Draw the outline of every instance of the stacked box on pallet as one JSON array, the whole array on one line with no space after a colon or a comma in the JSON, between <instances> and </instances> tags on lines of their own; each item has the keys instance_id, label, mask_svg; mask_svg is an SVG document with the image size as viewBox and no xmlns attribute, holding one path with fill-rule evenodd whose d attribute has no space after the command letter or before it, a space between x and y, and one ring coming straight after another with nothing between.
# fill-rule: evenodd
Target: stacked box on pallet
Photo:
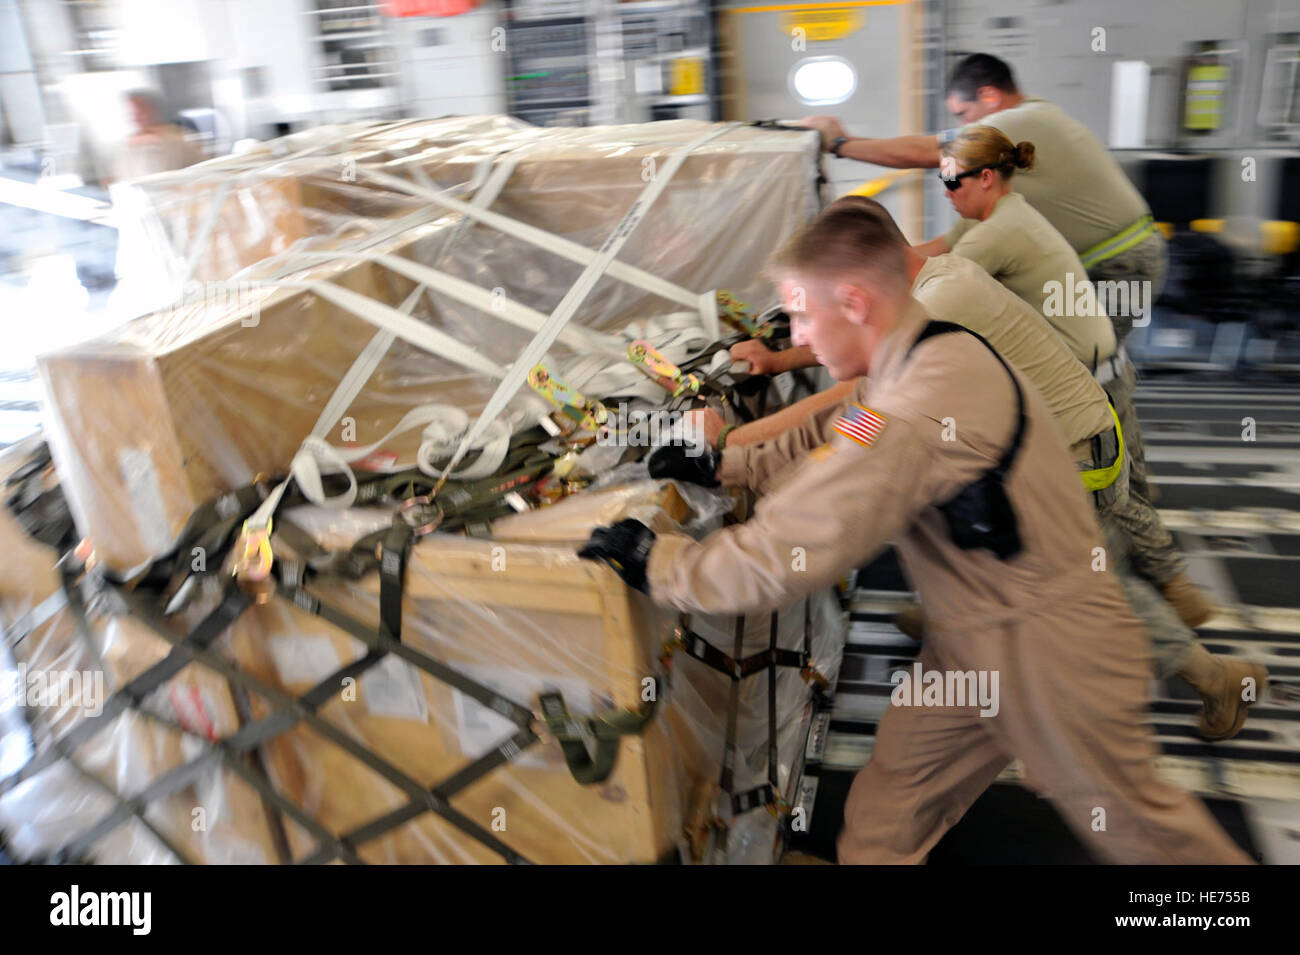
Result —
<instances>
[{"instance_id":1,"label":"stacked box on pallet","mask_svg":"<svg viewBox=\"0 0 1300 955\"><path fill-rule=\"evenodd\" d=\"M129 799L203 750L206 743L234 732L241 723L226 679L194 662L152 692L142 706L165 719L163 723L133 709L113 717L102 710L108 694L164 657L170 645L135 618L89 608L84 632L66 604L47 615L38 609L62 590L54 550L29 539L8 514L0 512L0 615L10 636L9 704L23 707L37 759L85 722L105 721L93 737L0 796L0 822L12 851L21 858L47 858L70 844L118 806L109 790ZM270 863L277 860L266 813L257 792L219 761L213 761L182 788L146 806L145 818L193 863ZM179 861L136 817L86 848L86 859L115 864ZM11 629L37 610L39 624L29 629Z\"/></svg>"},{"instance_id":2,"label":"stacked box on pallet","mask_svg":"<svg viewBox=\"0 0 1300 955\"><path fill-rule=\"evenodd\" d=\"M156 294L180 294L187 283L226 280L243 269L284 252L305 240L316 244L328 237L344 240L375 226L381 219L417 211L423 204L410 196L378 195L358 182L351 169L358 158L398 156L433 149L458 147L485 138L498 139L528 126L506 116L321 127L261 144L238 155L220 157L180 170L162 172L113 186L112 192L119 233L119 277L128 283L153 283Z\"/></svg>"},{"instance_id":3,"label":"stacked box on pallet","mask_svg":"<svg viewBox=\"0 0 1300 955\"><path fill-rule=\"evenodd\" d=\"M479 180L486 160L514 166L489 210L597 250L677 149L714 130L719 135L691 152L625 244L617 259L697 294L724 287L754 302L771 293L759 275L768 257L786 236L816 212L817 136L683 121L579 130L493 129L453 142L451 121L443 121L424 143L417 127L391 130L381 142L342 140L333 151L231 173L235 184L272 175L293 177L303 195L326 194L356 210L350 220L367 239L311 238L240 273L237 284L131 322L112 334L44 356L40 362L51 445L79 529L95 541L102 560L119 571L131 570L166 550L196 506L263 473L282 474L340 380L376 329L302 284L328 281L396 308L415 287L410 279L369 260L303 258L304 250L364 249L426 264L545 315L556 308L584 266L487 225L458 229L453 215L367 245L391 223L389 202L433 210L431 203L367 182L368 162L397 153L374 172L442 190ZM399 340L392 346L349 415L355 427L326 436L335 444L367 445L383 437L413 405L441 400L475 413L485 404L497 382ZM430 289L412 314L504 368L532 338L531 332ZM631 322L681 314L684 307L605 274L572 320L572 327L620 335ZM418 433L379 448L379 458L410 463ZM202 165L193 189L223 203L222 178ZM551 351L552 365L564 368L578 356L562 339ZM340 164L351 161L356 181L340 181ZM291 283L275 290L246 283L265 279ZM190 230L175 241L180 251L195 239ZM463 120L470 132L482 129L482 120Z\"/></svg>"},{"instance_id":4,"label":"stacked box on pallet","mask_svg":"<svg viewBox=\"0 0 1300 955\"><path fill-rule=\"evenodd\" d=\"M156 240L185 276L224 278L238 265L239 295L182 304L132 322L114 334L41 359L51 446L73 515L103 565L130 572L169 550L195 507L262 474L283 473L348 368L376 330L311 283L329 283L395 308L417 287L378 255L424 264L544 314L557 306L584 266L488 225L470 225L426 200L443 189L469 199L508 164L489 209L595 250L678 150L708 133L646 213L617 259L699 295L721 287L762 304L761 269L772 249L815 211L816 136L677 122L592 130L540 130L494 120L452 120L352 130L344 138L267 149L281 155L203 165L142 189ZM592 527L618 519L632 502L655 523L682 518L660 489L590 492L493 524L494 540L432 535L416 544L406 573L403 642L530 708L544 689L559 689L576 715L637 707L678 618L626 589L611 571L574 555ZM641 734L623 738L611 777L588 787L575 782L553 740L537 744L452 797L451 807L528 859L552 862L651 862L676 849L694 858L718 798L732 680L678 651L655 717ZM422 787L434 786L510 736L512 725L408 662L389 656L321 707L318 715ZM132 711L116 719L91 770L124 795L134 793L242 724L268 716L269 701L254 691L240 714L225 679L193 663L151 701L190 733L179 735ZM262 743L257 756L277 791L338 837L402 807L409 795L305 722ZM203 794L183 786L148 809L148 820L199 862L276 857L269 834L282 825L290 858L332 858L333 848L286 816L269 814L250 786L226 770L214 770ZM366 652L356 638L282 599L245 611L215 648L274 691L295 694ZM494 379L397 340L347 411L351 431L326 435L335 444L369 445L416 405L440 401L476 415L496 387ZM94 785L75 786L59 763L0 797L0 824L31 828L31 852L57 849L114 804ZM491 863L502 856L426 811L388 832L366 831L355 846L363 861ZM681 320L683 305L605 275L571 321L576 334L631 339L645 334L644 320ZM410 314L501 366L512 363L533 333L428 288ZM779 615L777 646L800 651L810 638L813 666L833 679L845 633L833 596L819 594ZM760 671L739 684L734 793L768 779L768 673ZM790 801L811 709L809 689L796 669L777 670L777 787ZM103 654L115 680L127 678L164 652L167 645L134 618L100 613L85 652ZM726 859L769 862L778 836L776 819L759 809L733 819ZM163 859L158 839L135 819L96 844L99 859ZM374 574L317 595L371 628L378 623L378 582ZM199 803L242 806L236 830L192 837L182 831ZM735 653L735 620L696 616L688 626L727 655ZM744 618L742 658L770 648L770 619L766 614ZM408 432L384 443L376 460L410 463L420 436ZM44 642L46 656L82 652L66 620ZM569 338L553 346L547 363L563 369L584 356ZM254 229L229 205L233 194L254 211L262 194L270 210ZM73 815L48 787L61 786L96 810ZM345 523L367 519L356 510L331 514ZM383 177L414 183L417 196Z\"/></svg>"},{"instance_id":5,"label":"stacked box on pallet","mask_svg":"<svg viewBox=\"0 0 1300 955\"><path fill-rule=\"evenodd\" d=\"M642 706L648 678L665 676L658 660L677 620L628 589L605 567L577 559L571 546L545 537L586 531L596 522L635 514L669 531L664 491L650 484L571 498L529 529L527 519L507 521L505 543L435 535L416 545L407 573L402 642L527 707L545 690L560 690L572 714L583 715ZM622 739L613 774L595 785L576 783L554 743L535 745L452 798L449 805L530 861L556 863L654 862L678 851L688 860L699 853L721 771L730 680L680 652L661 684L657 713L642 733ZM317 715L423 786L434 787L515 734L513 724L409 663L390 655L319 708ZM189 739L130 710L77 750L73 759L126 797L203 752L203 740L227 737L240 726L224 678L194 662L153 695L147 705L192 731ZM260 756L270 780L283 795L335 835L344 835L401 807L409 796L314 729L301 723L261 745ZM247 609L216 646L245 672L282 692L298 695L366 652L362 642L285 600ZM197 862L274 861L266 812L252 788L229 772L214 768L188 786L153 802L146 818ZM32 855L54 853L114 808L108 796L60 761L0 797L0 820L18 851ZM427 811L399 827L356 844L361 859L375 863L500 862L501 855ZM92 629L112 682L131 678L162 657L168 644L132 617L95 615ZM766 674L744 680L739 697L737 788L765 780L768 739ZM25 658L33 668L93 668L65 609L25 639ZM803 736L807 694L795 670L779 676L777 741L784 795ZM90 857L105 862L171 861L171 852L133 820L87 848ZM777 836L773 818L756 809L735 821L730 861L770 862ZM369 627L378 621L377 582L372 577L320 596ZM815 631L814 662L832 674L843 630L830 617ZM733 652L734 620L699 616L689 622L692 630ZM781 613L779 646L795 650L803 646L805 611L801 603ZM291 858L311 858L321 848L313 834L284 819ZM769 648L769 619L761 614L746 619L743 656ZM253 691L249 719L264 719L272 708ZM5 602L5 616L15 620L26 604ZM205 813L205 829L189 831L197 809ZM819 595L813 613L822 615L829 596ZM351 514L353 526L375 517ZM42 750L54 734L41 732Z\"/></svg>"},{"instance_id":6,"label":"stacked box on pallet","mask_svg":"<svg viewBox=\"0 0 1300 955\"><path fill-rule=\"evenodd\" d=\"M639 707L677 618L628 589L605 567L578 559L570 542L531 532L524 514L489 541L436 535L417 543L407 566L402 641L528 707L543 690L560 690L573 714L592 714ZM575 783L554 743L537 747L451 798L451 805L530 860L557 863L652 862L679 848L688 859L698 848L683 833L697 833L708 821L722 764L730 680L678 651L657 714L642 734L622 739L614 773L594 786ZM511 738L515 726L405 661L390 658L360 680L353 700L334 699L321 715L429 787ZM271 774L333 832L357 828L401 806L405 795L305 727L266 746ZM236 655L242 666L296 693L365 652L357 640L289 604L276 602L251 612L237 627ZM376 862L500 861L500 857L441 820L428 814L358 848L364 860ZM746 789L765 780L768 741L767 676L759 673L743 682L739 696L737 786ZM795 670L778 677L777 734L783 791L802 743L808 691ZM647 510L609 512L595 491L538 513L554 535L559 524L585 538L593 523ZM776 846L775 822L759 809L740 824L732 861L770 862ZM317 596L373 628L379 613L377 574ZM844 636L836 614L830 614L814 641L814 660L833 675ZM779 615L779 646L803 648L805 612L801 602ZM688 626L732 653L735 620L698 616ZM767 614L746 617L743 656L767 650L771 635ZM321 786L321 765L332 765L347 785ZM617 490L623 505L653 493L634 486ZM301 857L313 840L290 828L290 842ZM812 598L821 619L830 596Z\"/></svg>"}]
</instances>

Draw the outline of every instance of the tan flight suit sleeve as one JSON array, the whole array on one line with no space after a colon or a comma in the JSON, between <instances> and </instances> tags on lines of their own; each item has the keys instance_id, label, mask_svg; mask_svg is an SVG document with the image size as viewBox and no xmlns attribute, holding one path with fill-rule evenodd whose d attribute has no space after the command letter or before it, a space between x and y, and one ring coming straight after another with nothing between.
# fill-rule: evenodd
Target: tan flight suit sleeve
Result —
<instances>
[{"instance_id":1,"label":"tan flight suit sleeve","mask_svg":"<svg viewBox=\"0 0 1300 955\"><path fill-rule=\"evenodd\" d=\"M971 230L967 230L957 243L951 246L953 253L961 256L979 265L991 276L995 277L1011 269L1015 264L1009 251L1009 244L998 227L985 222L973 223Z\"/></svg>"},{"instance_id":2,"label":"tan flight suit sleeve","mask_svg":"<svg viewBox=\"0 0 1300 955\"><path fill-rule=\"evenodd\" d=\"M950 250L954 249L963 236L976 224L976 220L961 218L945 233L944 238Z\"/></svg>"},{"instance_id":3,"label":"tan flight suit sleeve","mask_svg":"<svg viewBox=\"0 0 1300 955\"><path fill-rule=\"evenodd\" d=\"M724 449L718 477L724 486L747 487L759 493L767 493L777 482L778 478L815 448L827 443L834 423L843 411L844 402L829 405L812 414L801 425L789 429L774 439L758 444Z\"/></svg>"},{"instance_id":4,"label":"tan flight suit sleeve","mask_svg":"<svg viewBox=\"0 0 1300 955\"><path fill-rule=\"evenodd\" d=\"M759 502L750 521L722 529L699 542L681 535L662 535L655 543L648 562L649 595L655 602L689 612L734 613L777 609L833 583L848 569L862 565L902 534L929 503L946 500L993 465L987 441L977 440L984 450L960 442L942 443L942 414L957 406L960 396L952 381L973 353L960 348L947 350L948 359L932 359L909 377L908 392L941 396L929 412L913 412L900 394L886 397L900 403L898 412L866 403L864 382L853 399L883 416L887 424L869 448L835 432L827 446L812 453L776 491ZM1008 440L1014 398L1009 398L1000 433ZM926 350L942 347L939 339L919 346L914 361ZM983 349L973 338L968 344Z\"/></svg>"}]
</instances>

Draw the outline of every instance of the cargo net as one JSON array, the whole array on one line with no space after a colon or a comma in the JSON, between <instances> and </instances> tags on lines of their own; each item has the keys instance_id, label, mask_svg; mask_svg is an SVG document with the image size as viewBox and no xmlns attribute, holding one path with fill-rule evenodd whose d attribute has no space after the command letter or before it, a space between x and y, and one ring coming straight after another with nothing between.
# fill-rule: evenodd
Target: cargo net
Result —
<instances>
[{"instance_id":1,"label":"cargo net","mask_svg":"<svg viewBox=\"0 0 1300 955\"><path fill-rule=\"evenodd\" d=\"M7 642L15 652L41 632L49 644L63 634L69 654L79 648L108 686L98 714L75 714L77 700L48 717L43 709L22 708L42 749L0 784L0 818L12 826L16 815L41 811L23 803L25 786L39 799L52 782L42 774L61 767L76 783L100 793L110 808L50 855L55 862L88 859L132 820L181 863L205 861L156 809L210 776L215 766L238 778L260 801L270 846L281 863L363 862L364 848L428 813L506 863L534 862L491 824L457 809L452 801L496 769L523 760L540 741L557 744L574 785L598 789L612 777L624 739L643 735L661 706L674 704L673 657L684 653L698 671L686 690L695 690L703 671L718 675L727 687L725 732L718 783L706 805L679 814L682 826L667 853L689 861L726 861L729 838L735 819L761 807L788 822L794 773L782 785L778 740L783 728L777 710L789 708L790 687L778 685L777 668L787 668L819 698L828 681L813 665L813 601L786 612L786 627L803 631L799 648L781 647L782 615L770 615L767 648L745 656L747 620L735 619L732 653L725 653L679 617L663 642L655 670L643 680L644 705L584 716L569 711L563 691L541 692L532 706L403 641L402 609L408 560L419 531L398 511L389 527L360 538L351 548L329 551L287 516L279 524L275 558L263 586L252 587L227 570L238 562L239 528L270 491L266 484L241 489L199 513L171 559L157 561L148 574L127 583L106 572L83 549L66 552L57 565L59 589L6 628ZM394 657L514 725L509 737L431 786L321 713L321 708ZM304 727L401 792L403 803L340 831L330 828L270 782L264 747L296 727ZM297 695L233 662L216 644L252 609L282 601L360 642L365 652ZM114 782L84 765L104 733L120 727L119 718L155 724L180 738L183 760L141 785L118 765ZM766 781L738 791L736 765L743 683L766 673ZM46 539L68 539L57 488L31 493L49 459L38 455L11 480L9 502L27 504L19 516ZM128 622L160 638L166 653L134 675L106 659L105 626ZM317 596L377 572L379 626L371 626ZM224 680L241 724L222 733L210 699ZM296 855L283 827L286 819L300 828L311 848ZM808 706L792 722L805 731L813 711ZM209 555L209 568L194 570L193 553ZM257 853L225 855L225 861L253 861ZM224 798L238 811L239 799L228 784ZM195 621L185 633L175 627L180 618ZM291 513L297 502L290 492L282 503ZM194 665L208 672L196 679Z\"/></svg>"},{"instance_id":2,"label":"cargo net","mask_svg":"<svg viewBox=\"0 0 1300 955\"><path fill-rule=\"evenodd\" d=\"M34 457L14 476L8 501L24 531L9 531L6 645L34 670L73 672L82 660L110 691L92 716L53 693L54 705L25 706L39 750L0 781L0 823L17 851L125 861L655 861L670 852L691 860L769 861L779 841L815 700L830 685L844 639L842 614L830 592L762 619L677 618L626 589L612 572L574 556L592 526L636 515L656 529L706 533L725 520L721 495L648 483L626 407L673 412L709 405L734 424L763 414L774 382L731 367L730 344L789 335L781 316L715 286L728 274L751 290L769 251L816 207L816 134L687 123L558 132L490 119L364 127L263 147L257 153L144 180L121 191L126 247L147 247L168 273L136 283L185 298L102 339L42 359L59 487L50 487L50 460ZM368 444L332 437L351 419L385 436ZM370 715L350 714L359 691Z\"/></svg>"}]
</instances>

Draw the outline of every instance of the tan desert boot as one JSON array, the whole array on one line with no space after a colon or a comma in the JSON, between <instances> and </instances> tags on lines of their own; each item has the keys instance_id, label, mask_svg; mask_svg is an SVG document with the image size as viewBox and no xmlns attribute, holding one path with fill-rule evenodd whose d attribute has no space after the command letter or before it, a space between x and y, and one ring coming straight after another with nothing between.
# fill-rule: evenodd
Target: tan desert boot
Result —
<instances>
[{"instance_id":1,"label":"tan desert boot","mask_svg":"<svg viewBox=\"0 0 1300 955\"><path fill-rule=\"evenodd\" d=\"M1247 718L1249 706L1260 700L1268 681L1268 672L1262 665L1243 660L1215 656L1198 645L1179 673L1205 702L1197 728L1198 734L1210 741L1229 739L1239 732ZM1249 686L1252 692L1246 694Z\"/></svg>"}]
</instances>

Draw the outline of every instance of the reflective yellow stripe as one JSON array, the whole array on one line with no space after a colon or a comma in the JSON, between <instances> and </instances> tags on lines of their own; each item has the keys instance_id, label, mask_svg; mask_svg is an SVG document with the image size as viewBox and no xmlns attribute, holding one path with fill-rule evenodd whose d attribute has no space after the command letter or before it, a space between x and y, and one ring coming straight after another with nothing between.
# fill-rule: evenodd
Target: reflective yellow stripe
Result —
<instances>
[{"instance_id":1,"label":"reflective yellow stripe","mask_svg":"<svg viewBox=\"0 0 1300 955\"><path fill-rule=\"evenodd\" d=\"M1266 253L1278 255L1286 255L1296 250L1300 245L1300 223L1274 220L1268 220L1260 223L1262 247Z\"/></svg>"},{"instance_id":2,"label":"reflective yellow stripe","mask_svg":"<svg viewBox=\"0 0 1300 955\"><path fill-rule=\"evenodd\" d=\"M1081 471L1080 475L1086 489L1091 492L1102 490L1113 484L1120 474L1124 459L1124 444L1122 432L1117 414L1112 404L1107 403L1113 420L1117 438L1117 452L1114 462L1106 467Z\"/></svg>"},{"instance_id":3,"label":"reflective yellow stripe","mask_svg":"<svg viewBox=\"0 0 1300 955\"><path fill-rule=\"evenodd\" d=\"M907 169L887 174L862 184L845 194L847 196L855 196L874 197L892 186L903 178L920 170Z\"/></svg>"},{"instance_id":4,"label":"reflective yellow stripe","mask_svg":"<svg viewBox=\"0 0 1300 955\"><path fill-rule=\"evenodd\" d=\"M913 2L915 0L831 0L825 3L796 3L730 8L720 8L719 13L737 14L791 11L807 12L835 8L851 8L860 7L901 5Z\"/></svg>"},{"instance_id":5,"label":"reflective yellow stripe","mask_svg":"<svg viewBox=\"0 0 1300 955\"><path fill-rule=\"evenodd\" d=\"M1155 231L1156 227L1152 215L1148 214L1118 234L1092 247L1080 256L1083 265L1087 268L1113 257L1139 244Z\"/></svg>"}]
</instances>

